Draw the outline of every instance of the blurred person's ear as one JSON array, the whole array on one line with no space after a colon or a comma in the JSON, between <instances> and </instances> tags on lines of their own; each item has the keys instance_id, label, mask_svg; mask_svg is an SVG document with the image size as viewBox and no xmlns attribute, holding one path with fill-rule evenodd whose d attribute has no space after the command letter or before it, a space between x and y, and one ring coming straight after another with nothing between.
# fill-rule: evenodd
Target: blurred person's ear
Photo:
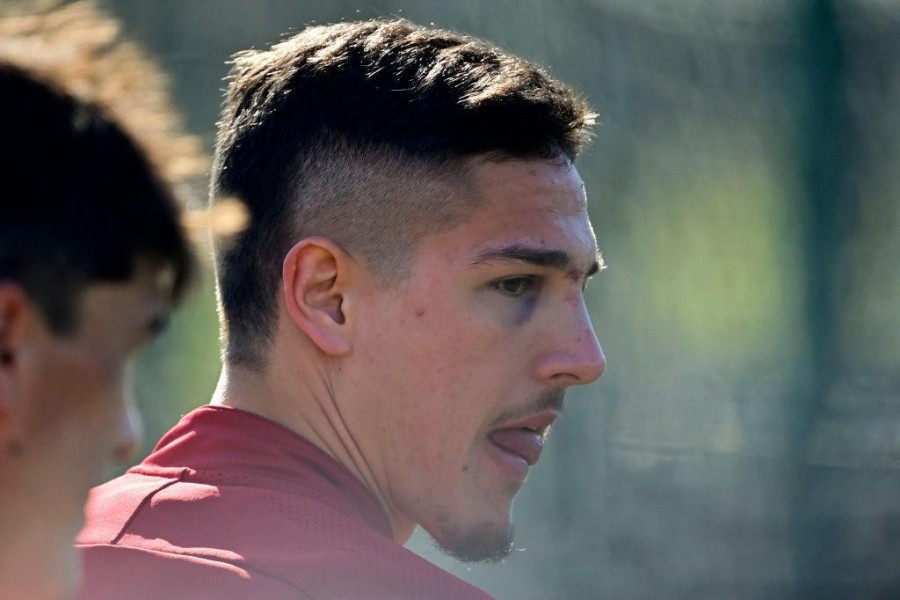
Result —
<instances>
[{"instance_id":1,"label":"blurred person's ear","mask_svg":"<svg viewBox=\"0 0 900 600\"><path fill-rule=\"evenodd\" d=\"M21 349L26 332L30 309L30 304L27 297L21 287L13 283L0 281L0 445L4 446L11 441L6 438L11 435L14 428L14 414L16 410L16 388L15 381Z\"/></svg>"}]
</instances>

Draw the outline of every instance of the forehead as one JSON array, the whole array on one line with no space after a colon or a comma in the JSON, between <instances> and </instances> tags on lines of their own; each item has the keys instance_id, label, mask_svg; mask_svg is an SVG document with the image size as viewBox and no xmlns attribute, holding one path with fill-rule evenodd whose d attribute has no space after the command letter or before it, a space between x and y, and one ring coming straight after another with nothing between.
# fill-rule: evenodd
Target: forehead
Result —
<instances>
[{"instance_id":1,"label":"forehead","mask_svg":"<svg viewBox=\"0 0 900 600\"><path fill-rule=\"evenodd\" d=\"M471 181L476 190L488 203L510 197L523 197L529 200L536 200L558 211L568 213L578 213L586 211L586 196L583 182L575 166L567 159L527 160L516 159L494 160L487 158L476 158L471 161Z\"/></svg>"},{"instance_id":2,"label":"forehead","mask_svg":"<svg viewBox=\"0 0 900 600\"><path fill-rule=\"evenodd\" d=\"M456 237L460 246L456 249L476 254L495 245L523 245L531 247L564 250L580 262L592 263L596 259L597 251L596 241L587 213L587 203L584 185L575 167L567 160L514 160L494 161L482 159L472 165L467 193L474 194L475 205L465 220L449 234Z\"/></svg>"}]
</instances>

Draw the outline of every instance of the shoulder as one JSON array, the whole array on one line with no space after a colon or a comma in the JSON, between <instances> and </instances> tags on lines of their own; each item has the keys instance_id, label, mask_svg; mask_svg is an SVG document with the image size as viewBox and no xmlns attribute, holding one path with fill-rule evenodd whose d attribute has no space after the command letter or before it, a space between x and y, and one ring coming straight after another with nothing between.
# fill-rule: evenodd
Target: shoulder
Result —
<instances>
[{"instance_id":1,"label":"shoulder","mask_svg":"<svg viewBox=\"0 0 900 600\"><path fill-rule=\"evenodd\" d=\"M149 474L133 471L92 491L88 504L87 525L77 540L84 559L85 587L83 598L101 599L122 597L123 589L152 589L153 598L244 598L248 597L337 599L486 600L488 596L407 550L361 519L315 497L305 497L292 486L215 485L191 481L189 474L174 471Z\"/></svg>"}]
</instances>

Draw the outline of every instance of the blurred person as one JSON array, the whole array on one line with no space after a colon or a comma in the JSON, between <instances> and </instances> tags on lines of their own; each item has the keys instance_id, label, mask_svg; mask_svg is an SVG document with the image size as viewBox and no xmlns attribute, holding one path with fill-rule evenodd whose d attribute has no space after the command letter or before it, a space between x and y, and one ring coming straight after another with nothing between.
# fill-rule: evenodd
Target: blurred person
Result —
<instances>
[{"instance_id":1,"label":"blurred person","mask_svg":"<svg viewBox=\"0 0 900 600\"><path fill-rule=\"evenodd\" d=\"M125 459L135 451L136 435L131 398L125 391L129 358L161 329L192 273L192 259L173 196L134 141L98 104L77 98L56 84L8 63L0 62L0 171L0 457L0 599L62 598L73 592L78 578L78 560L72 542L83 521L83 505L89 487L97 483L107 461Z\"/></svg>"},{"instance_id":2,"label":"blurred person","mask_svg":"<svg viewBox=\"0 0 900 600\"><path fill-rule=\"evenodd\" d=\"M176 191L184 204L191 204L189 183L208 173L208 160L199 137L187 133L171 98L166 74L139 45L125 36L120 23L88 1L62 3L56 0L36 1L8 0L0 4L0 58L25 68L61 85L70 93L98 104L136 140L158 172ZM221 226L215 221L216 232Z\"/></svg>"},{"instance_id":3,"label":"blurred person","mask_svg":"<svg viewBox=\"0 0 900 600\"><path fill-rule=\"evenodd\" d=\"M424 527L442 549L464 561L499 560L512 549L511 504L541 452L547 431L562 409L565 389L594 381L606 368L582 295L588 278L602 268L581 180L572 162L587 141L594 114L575 93L540 69L483 41L398 20L378 20L308 28L268 49L236 55L219 132L212 184L213 201L237 195L249 205L250 226L217 249L217 277L224 341L224 368L212 403L187 414L140 465L90 493L87 525L79 537L87 574L81 598L157 598L474 599L488 596L403 548L416 526Z\"/></svg>"}]
</instances>

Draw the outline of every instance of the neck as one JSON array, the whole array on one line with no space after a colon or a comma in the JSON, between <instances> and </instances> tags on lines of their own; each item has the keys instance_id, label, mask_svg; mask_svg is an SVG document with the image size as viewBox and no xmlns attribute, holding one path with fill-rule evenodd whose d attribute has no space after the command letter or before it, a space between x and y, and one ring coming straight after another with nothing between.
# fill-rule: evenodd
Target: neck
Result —
<instances>
[{"instance_id":1,"label":"neck","mask_svg":"<svg viewBox=\"0 0 900 600\"><path fill-rule=\"evenodd\" d=\"M260 415L289 429L311 442L340 463L372 493L384 511L390 523L395 541L402 544L408 540L416 525L400 517L377 482L376 472L377 466L367 460L357 440L342 416L341 390L332 379L330 366L320 357L306 361L297 358L298 354L273 350L263 370L253 370L225 363L211 404L233 407ZM290 361L279 361L276 357L293 357Z\"/></svg>"}]
</instances>

